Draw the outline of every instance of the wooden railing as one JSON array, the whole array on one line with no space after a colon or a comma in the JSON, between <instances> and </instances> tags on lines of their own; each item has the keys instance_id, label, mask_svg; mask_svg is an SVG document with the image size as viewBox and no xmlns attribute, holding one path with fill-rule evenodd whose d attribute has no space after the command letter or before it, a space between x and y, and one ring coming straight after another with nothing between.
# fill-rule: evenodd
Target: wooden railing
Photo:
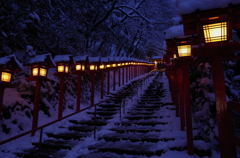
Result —
<instances>
[{"instance_id":1,"label":"wooden railing","mask_svg":"<svg viewBox=\"0 0 240 158\"><path fill-rule=\"evenodd\" d=\"M154 72L154 70L153 70L148 73L145 74L142 78L138 79L138 81L133 85L125 91L122 93L112 97L108 99L106 99L95 104L85 108L73 113L56 120L46 124L38 127L36 128L12 137L2 141L0 141L0 145L4 144L11 141L19 138L36 131L40 130L40 136L39 141L41 145L42 140L42 133L44 128L49 126L55 123L70 117L74 115L84 111L93 107L95 107L103 103L112 99L120 96L126 93L130 90L137 86L140 83L144 81L148 77L150 73ZM121 109L120 107L120 109L120 117L122 112ZM94 132L94 138L96 134L96 130ZM95 114L96 112L96 107L95 109ZM121 105L123 105L122 102ZM94 129L96 129L96 127L95 127ZM123 104L125 101L124 99L124 101ZM96 126L96 123L95 125Z\"/></svg>"}]
</instances>

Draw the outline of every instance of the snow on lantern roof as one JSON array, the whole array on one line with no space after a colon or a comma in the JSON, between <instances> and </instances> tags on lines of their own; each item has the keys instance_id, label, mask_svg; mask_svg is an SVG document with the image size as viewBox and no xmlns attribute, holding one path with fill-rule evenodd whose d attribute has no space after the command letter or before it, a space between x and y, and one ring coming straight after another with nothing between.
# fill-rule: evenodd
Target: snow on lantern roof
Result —
<instances>
[{"instance_id":1,"label":"snow on lantern roof","mask_svg":"<svg viewBox=\"0 0 240 158\"><path fill-rule=\"evenodd\" d=\"M179 37L185 36L184 35L183 25L179 25L177 26L173 26L164 31L165 33L165 39L169 39Z\"/></svg>"},{"instance_id":2,"label":"snow on lantern roof","mask_svg":"<svg viewBox=\"0 0 240 158\"><path fill-rule=\"evenodd\" d=\"M100 57L88 57L89 61L89 63L96 63L101 62L101 61Z\"/></svg>"},{"instance_id":3,"label":"snow on lantern roof","mask_svg":"<svg viewBox=\"0 0 240 158\"><path fill-rule=\"evenodd\" d=\"M108 63L109 61L108 57L102 57L101 60L102 63Z\"/></svg>"},{"instance_id":4,"label":"snow on lantern roof","mask_svg":"<svg viewBox=\"0 0 240 158\"><path fill-rule=\"evenodd\" d=\"M70 65L76 65L75 61L74 60L72 55L56 55L53 60L57 63L64 62L69 62Z\"/></svg>"},{"instance_id":5,"label":"snow on lantern roof","mask_svg":"<svg viewBox=\"0 0 240 158\"><path fill-rule=\"evenodd\" d=\"M8 56L2 57L0 59L0 65L5 65L12 60L16 65L17 67L17 72L19 70L23 70L23 67L21 63L17 60L15 55L13 54Z\"/></svg>"},{"instance_id":6,"label":"snow on lantern roof","mask_svg":"<svg viewBox=\"0 0 240 158\"><path fill-rule=\"evenodd\" d=\"M49 60L49 63L47 64L51 64L48 66L50 67L54 66L55 68L56 64L53 60L51 54L41 54L43 55L38 55L31 59L30 60L28 63L28 64L32 64L43 63L47 60Z\"/></svg>"},{"instance_id":7,"label":"snow on lantern roof","mask_svg":"<svg viewBox=\"0 0 240 158\"><path fill-rule=\"evenodd\" d=\"M87 60L88 56L89 55L80 55L82 56L77 56L73 57L76 62L85 62Z\"/></svg>"},{"instance_id":8,"label":"snow on lantern roof","mask_svg":"<svg viewBox=\"0 0 240 158\"><path fill-rule=\"evenodd\" d=\"M162 56L154 56L150 59L162 59Z\"/></svg>"},{"instance_id":9,"label":"snow on lantern roof","mask_svg":"<svg viewBox=\"0 0 240 158\"><path fill-rule=\"evenodd\" d=\"M229 4L240 4L240 1L238 0L205 0L177 0L176 3L176 5L178 9L178 13L182 15L187 14L189 14L195 12L196 10L200 10L200 11L213 9L218 8L223 8L228 7Z\"/></svg>"}]
</instances>

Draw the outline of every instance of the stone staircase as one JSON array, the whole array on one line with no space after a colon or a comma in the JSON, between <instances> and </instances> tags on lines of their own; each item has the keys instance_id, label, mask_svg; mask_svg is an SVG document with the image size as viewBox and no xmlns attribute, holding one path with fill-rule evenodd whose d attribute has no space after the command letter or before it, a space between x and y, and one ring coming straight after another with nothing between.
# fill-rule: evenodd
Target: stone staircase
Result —
<instances>
[{"instance_id":1,"label":"stone staircase","mask_svg":"<svg viewBox=\"0 0 240 158\"><path fill-rule=\"evenodd\" d=\"M41 148L40 157L43 158L57 158L64 157L67 153L70 150L80 142L78 141L83 141L84 139L93 135L94 127L96 123L96 131L100 131L102 127L106 126L109 122L109 120L113 119L115 114L119 113L122 104L124 99L128 99L136 93L133 88L126 93L120 96L107 101L107 102L100 104L96 109L96 118L95 116L95 112L86 112L89 116L90 120L69 120L68 126L59 126L59 132L64 128L64 132L56 134L52 133L45 133L49 139L45 139L40 145L39 142L32 142L33 148L27 149L20 152L16 152L15 155L22 158L33 158L38 157L39 147ZM124 92L139 80L135 80L126 85L121 89L115 93L111 93L108 97L116 96Z\"/></svg>"}]
</instances>

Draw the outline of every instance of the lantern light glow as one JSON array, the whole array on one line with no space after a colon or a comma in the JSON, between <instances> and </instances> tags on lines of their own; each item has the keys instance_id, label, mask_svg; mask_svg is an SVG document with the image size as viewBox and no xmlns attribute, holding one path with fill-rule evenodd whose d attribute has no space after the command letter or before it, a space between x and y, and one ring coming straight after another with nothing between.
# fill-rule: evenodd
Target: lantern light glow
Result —
<instances>
[{"instance_id":1,"label":"lantern light glow","mask_svg":"<svg viewBox=\"0 0 240 158\"><path fill-rule=\"evenodd\" d=\"M227 22L218 22L220 23L215 23L204 25L203 24L203 28L205 40L206 43L217 42L222 41L226 41L227 39Z\"/></svg>"},{"instance_id":2,"label":"lantern light glow","mask_svg":"<svg viewBox=\"0 0 240 158\"><path fill-rule=\"evenodd\" d=\"M191 45L181 45L179 46L178 47L178 51L179 57L182 57L191 56Z\"/></svg>"},{"instance_id":3,"label":"lantern light glow","mask_svg":"<svg viewBox=\"0 0 240 158\"><path fill-rule=\"evenodd\" d=\"M59 65L57 69L59 73L60 72L64 72L64 65Z\"/></svg>"},{"instance_id":4,"label":"lantern light glow","mask_svg":"<svg viewBox=\"0 0 240 158\"><path fill-rule=\"evenodd\" d=\"M40 72L39 75L45 77L47 73L47 70L43 68L40 68Z\"/></svg>"},{"instance_id":5,"label":"lantern light glow","mask_svg":"<svg viewBox=\"0 0 240 158\"><path fill-rule=\"evenodd\" d=\"M2 72L1 77L1 81L8 82L12 81L11 80L11 78L12 74L7 72Z\"/></svg>"},{"instance_id":6,"label":"lantern light glow","mask_svg":"<svg viewBox=\"0 0 240 158\"><path fill-rule=\"evenodd\" d=\"M95 70L95 65L90 65L89 69L90 67L90 70Z\"/></svg>"}]
</instances>

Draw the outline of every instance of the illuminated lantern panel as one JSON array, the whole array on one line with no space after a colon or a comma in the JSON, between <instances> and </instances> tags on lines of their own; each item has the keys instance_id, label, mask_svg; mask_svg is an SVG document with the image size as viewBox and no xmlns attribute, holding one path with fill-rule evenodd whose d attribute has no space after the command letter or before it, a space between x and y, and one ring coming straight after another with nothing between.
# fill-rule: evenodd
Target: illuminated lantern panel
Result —
<instances>
[{"instance_id":1,"label":"illuminated lantern panel","mask_svg":"<svg viewBox=\"0 0 240 158\"><path fill-rule=\"evenodd\" d=\"M112 67L116 67L117 65L116 64L112 64Z\"/></svg>"},{"instance_id":2,"label":"illuminated lantern panel","mask_svg":"<svg viewBox=\"0 0 240 158\"><path fill-rule=\"evenodd\" d=\"M82 65L78 64L76 66L76 70L82 70Z\"/></svg>"},{"instance_id":3,"label":"illuminated lantern panel","mask_svg":"<svg viewBox=\"0 0 240 158\"><path fill-rule=\"evenodd\" d=\"M109 68L112 66L109 64L108 63L106 67Z\"/></svg>"},{"instance_id":4,"label":"illuminated lantern panel","mask_svg":"<svg viewBox=\"0 0 240 158\"><path fill-rule=\"evenodd\" d=\"M105 69L105 66L104 65L100 65L99 68L100 69Z\"/></svg>"},{"instance_id":5,"label":"illuminated lantern panel","mask_svg":"<svg viewBox=\"0 0 240 158\"><path fill-rule=\"evenodd\" d=\"M220 23L215 23L211 24L203 25L203 28L205 40L206 43L217 42L222 41L226 41L227 39L227 22L218 22Z\"/></svg>"},{"instance_id":6,"label":"illuminated lantern panel","mask_svg":"<svg viewBox=\"0 0 240 158\"><path fill-rule=\"evenodd\" d=\"M38 68L33 68L32 71L32 75L34 76L38 76Z\"/></svg>"},{"instance_id":7,"label":"illuminated lantern panel","mask_svg":"<svg viewBox=\"0 0 240 158\"><path fill-rule=\"evenodd\" d=\"M47 70L43 68L40 68L40 72L39 75L45 77L47 73Z\"/></svg>"},{"instance_id":8,"label":"illuminated lantern panel","mask_svg":"<svg viewBox=\"0 0 240 158\"><path fill-rule=\"evenodd\" d=\"M64 72L64 67L65 66L62 65L58 66L57 70L59 71L57 72Z\"/></svg>"},{"instance_id":9,"label":"illuminated lantern panel","mask_svg":"<svg viewBox=\"0 0 240 158\"><path fill-rule=\"evenodd\" d=\"M178 51L179 57L182 57L191 56L191 45L180 45L182 46L178 46Z\"/></svg>"},{"instance_id":10,"label":"illuminated lantern panel","mask_svg":"<svg viewBox=\"0 0 240 158\"><path fill-rule=\"evenodd\" d=\"M173 58L177 58L177 55L175 54L173 54Z\"/></svg>"},{"instance_id":11,"label":"illuminated lantern panel","mask_svg":"<svg viewBox=\"0 0 240 158\"><path fill-rule=\"evenodd\" d=\"M11 78L12 74L7 72L2 72L1 79L1 81L6 82L10 82L11 80Z\"/></svg>"},{"instance_id":12,"label":"illuminated lantern panel","mask_svg":"<svg viewBox=\"0 0 240 158\"><path fill-rule=\"evenodd\" d=\"M117 66L121 66L121 63L118 63Z\"/></svg>"},{"instance_id":13,"label":"illuminated lantern panel","mask_svg":"<svg viewBox=\"0 0 240 158\"><path fill-rule=\"evenodd\" d=\"M95 70L95 65L90 65L89 69L90 67L90 70Z\"/></svg>"},{"instance_id":14,"label":"illuminated lantern panel","mask_svg":"<svg viewBox=\"0 0 240 158\"><path fill-rule=\"evenodd\" d=\"M65 68L65 73L68 73L69 71L69 67L67 65Z\"/></svg>"}]
</instances>

